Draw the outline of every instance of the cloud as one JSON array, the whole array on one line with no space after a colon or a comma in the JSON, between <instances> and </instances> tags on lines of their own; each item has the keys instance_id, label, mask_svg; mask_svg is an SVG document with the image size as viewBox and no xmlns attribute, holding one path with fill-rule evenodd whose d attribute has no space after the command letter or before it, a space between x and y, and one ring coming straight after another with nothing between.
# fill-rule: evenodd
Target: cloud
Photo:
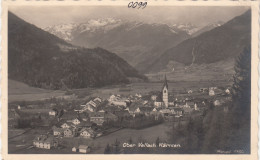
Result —
<instances>
[{"instance_id":1,"label":"cloud","mask_svg":"<svg viewBox=\"0 0 260 160\"><path fill-rule=\"evenodd\" d=\"M124 20L135 21L141 21L149 23L164 23L168 24L181 23L191 23L200 26L206 25L206 24L218 21L228 21L234 17L239 15L249 9L249 7L215 7L199 6L201 7L193 6L180 6L176 7L160 6L149 6L144 9L129 9L124 6L97 6L99 7L91 6L11 6L9 10L26 21L35 25L41 28L44 28L48 26L53 25L65 23L81 23L86 21L90 19L105 18L119 18Z\"/></svg>"}]
</instances>

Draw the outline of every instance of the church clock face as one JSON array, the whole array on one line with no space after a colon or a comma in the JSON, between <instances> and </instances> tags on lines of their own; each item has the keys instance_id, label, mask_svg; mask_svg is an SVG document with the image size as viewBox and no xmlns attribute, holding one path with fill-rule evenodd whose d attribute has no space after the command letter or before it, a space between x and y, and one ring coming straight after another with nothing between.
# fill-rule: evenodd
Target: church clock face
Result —
<instances>
[{"instance_id":1,"label":"church clock face","mask_svg":"<svg viewBox=\"0 0 260 160\"><path fill-rule=\"evenodd\" d=\"M167 89L165 87L163 92L166 93L167 93Z\"/></svg>"}]
</instances>

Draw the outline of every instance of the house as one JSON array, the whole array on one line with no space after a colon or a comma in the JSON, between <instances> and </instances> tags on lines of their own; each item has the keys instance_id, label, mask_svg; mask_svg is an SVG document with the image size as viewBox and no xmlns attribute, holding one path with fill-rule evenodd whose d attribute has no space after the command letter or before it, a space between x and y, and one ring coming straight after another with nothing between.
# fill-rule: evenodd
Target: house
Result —
<instances>
[{"instance_id":1,"label":"house","mask_svg":"<svg viewBox=\"0 0 260 160\"><path fill-rule=\"evenodd\" d=\"M229 88L228 87L225 91L226 94L230 94L231 92Z\"/></svg>"},{"instance_id":2,"label":"house","mask_svg":"<svg viewBox=\"0 0 260 160\"><path fill-rule=\"evenodd\" d=\"M56 116L58 113L59 112L55 109L53 109L49 111L49 116Z\"/></svg>"},{"instance_id":3,"label":"house","mask_svg":"<svg viewBox=\"0 0 260 160\"><path fill-rule=\"evenodd\" d=\"M151 98L152 101L155 101L157 99L157 95L152 95Z\"/></svg>"},{"instance_id":4,"label":"house","mask_svg":"<svg viewBox=\"0 0 260 160\"><path fill-rule=\"evenodd\" d=\"M176 117L179 117L183 115L184 111L182 108L175 108L174 111L175 109Z\"/></svg>"},{"instance_id":5,"label":"house","mask_svg":"<svg viewBox=\"0 0 260 160\"><path fill-rule=\"evenodd\" d=\"M126 107L127 106L127 102L125 101L128 99L124 98L120 98L122 97L120 95L114 96L116 95L111 95L109 99L108 100L111 105L119 106L123 106Z\"/></svg>"},{"instance_id":6,"label":"house","mask_svg":"<svg viewBox=\"0 0 260 160\"><path fill-rule=\"evenodd\" d=\"M141 112L140 107L137 107L134 112L136 114L142 113Z\"/></svg>"},{"instance_id":7,"label":"house","mask_svg":"<svg viewBox=\"0 0 260 160\"><path fill-rule=\"evenodd\" d=\"M204 92L203 93L208 91L208 88L200 88L200 92Z\"/></svg>"},{"instance_id":8,"label":"house","mask_svg":"<svg viewBox=\"0 0 260 160\"><path fill-rule=\"evenodd\" d=\"M88 111L92 112L96 111L97 107L101 104L102 101L101 98L98 97L93 100L91 100L85 104L79 105L82 107L81 111Z\"/></svg>"},{"instance_id":9,"label":"house","mask_svg":"<svg viewBox=\"0 0 260 160\"><path fill-rule=\"evenodd\" d=\"M82 153L89 153L90 151L90 147L86 145L80 145L79 148L79 152Z\"/></svg>"},{"instance_id":10,"label":"house","mask_svg":"<svg viewBox=\"0 0 260 160\"><path fill-rule=\"evenodd\" d=\"M136 93L135 95L136 97L141 98L143 96L140 94Z\"/></svg>"},{"instance_id":11,"label":"house","mask_svg":"<svg viewBox=\"0 0 260 160\"><path fill-rule=\"evenodd\" d=\"M80 136L84 138L93 138L94 136L94 131L90 128L82 128L80 131Z\"/></svg>"},{"instance_id":12,"label":"house","mask_svg":"<svg viewBox=\"0 0 260 160\"><path fill-rule=\"evenodd\" d=\"M164 116L169 116L173 113L172 112L171 110L167 108L168 109L162 109L159 111L162 115L162 116L166 117Z\"/></svg>"},{"instance_id":13,"label":"house","mask_svg":"<svg viewBox=\"0 0 260 160\"><path fill-rule=\"evenodd\" d=\"M154 106L158 107L162 107L164 103L163 102L159 102L155 101L154 104Z\"/></svg>"},{"instance_id":14,"label":"house","mask_svg":"<svg viewBox=\"0 0 260 160\"><path fill-rule=\"evenodd\" d=\"M150 111L150 115L155 116L155 120L158 120L160 113L157 108L153 108L151 112Z\"/></svg>"},{"instance_id":15,"label":"house","mask_svg":"<svg viewBox=\"0 0 260 160\"><path fill-rule=\"evenodd\" d=\"M64 137L73 137L74 136L73 129L69 128L65 128L67 129L64 129Z\"/></svg>"},{"instance_id":16,"label":"house","mask_svg":"<svg viewBox=\"0 0 260 160\"><path fill-rule=\"evenodd\" d=\"M49 149L53 148L54 147L55 149L58 145L58 140L52 136L46 135L39 135L41 136L36 136L33 141L33 146L38 148Z\"/></svg>"},{"instance_id":17,"label":"house","mask_svg":"<svg viewBox=\"0 0 260 160\"><path fill-rule=\"evenodd\" d=\"M135 112L138 107L137 106L132 104L132 105L126 108L127 111L128 109L129 114L134 117L135 116Z\"/></svg>"},{"instance_id":18,"label":"house","mask_svg":"<svg viewBox=\"0 0 260 160\"><path fill-rule=\"evenodd\" d=\"M194 91L190 90L189 89L188 94L192 94L193 92Z\"/></svg>"},{"instance_id":19,"label":"house","mask_svg":"<svg viewBox=\"0 0 260 160\"><path fill-rule=\"evenodd\" d=\"M105 115L104 117L105 113L101 112L93 112L90 116L90 121L97 124L98 125L103 125L103 124L105 120Z\"/></svg>"},{"instance_id":20,"label":"house","mask_svg":"<svg viewBox=\"0 0 260 160\"><path fill-rule=\"evenodd\" d=\"M59 136L63 135L64 131L64 129L63 128L59 128L55 126L52 127L54 137L55 136Z\"/></svg>"},{"instance_id":21,"label":"house","mask_svg":"<svg viewBox=\"0 0 260 160\"><path fill-rule=\"evenodd\" d=\"M212 89L210 89L209 92L209 96L214 96L215 95L215 91Z\"/></svg>"},{"instance_id":22,"label":"house","mask_svg":"<svg viewBox=\"0 0 260 160\"><path fill-rule=\"evenodd\" d=\"M75 147L73 147L72 150L72 152L79 152L79 149Z\"/></svg>"},{"instance_id":23,"label":"house","mask_svg":"<svg viewBox=\"0 0 260 160\"><path fill-rule=\"evenodd\" d=\"M83 111L87 111L94 112L96 108L94 108L96 107L91 104L87 103L88 104L82 105L80 106L84 108L80 109Z\"/></svg>"},{"instance_id":24,"label":"house","mask_svg":"<svg viewBox=\"0 0 260 160\"><path fill-rule=\"evenodd\" d=\"M103 112L104 114L105 110L101 109L103 110L99 110L98 112Z\"/></svg>"},{"instance_id":25,"label":"house","mask_svg":"<svg viewBox=\"0 0 260 160\"><path fill-rule=\"evenodd\" d=\"M66 128L70 128L72 126L68 123L66 122L62 124L61 127L61 128L66 129Z\"/></svg>"},{"instance_id":26,"label":"house","mask_svg":"<svg viewBox=\"0 0 260 160\"><path fill-rule=\"evenodd\" d=\"M187 101L184 106L186 108L194 108L194 102L188 101Z\"/></svg>"},{"instance_id":27,"label":"house","mask_svg":"<svg viewBox=\"0 0 260 160\"><path fill-rule=\"evenodd\" d=\"M102 101L102 99L98 97L93 100L95 103L97 102L101 103Z\"/></svg>"},{"instance_id":28,"label":"house","mask_svg":"<svg viewBox=\"0 0 260 160\"><path fill-rule=\"evenodd\" d=\"M126 107L127 105L128 104L124 101L113 101L110 103L116 106L122 106Z\"/></svg>"},{"instance_id":29,"label":"house","mask_svg":"<svg viewBox=\"0 0 260 160\"><path fill-rule=\"evenodd\" d=\"M80 124L82 120L80 118L76 118L71 121L74 125L79 125Z\"/></svg>"},{"instance_id":30,"label":"house","mask_svg":"<svg viewBox=\"0 0 260 160\"><path fill-rule=\"evenodd\" d=\"M195 102L194 109L194 110L198 110L198 107L196 103Z\"/></svg>"},{"instance_id":31,"label":"house","mask_svg":"<svg viewBox=\"0 0 260 160\"><path fill-rule=\"evenodd\" d=\"M151 112L150 113L151 115L155 115L159 113L158 112L157 108L153 108Z\"/></svg>"},{"instance_id":32,"label":"house","mask_svg":"<svg viewBox=\"0 0 260 160\"><path fill-rule=\"evenodd\" d=\"M116 95L111 95L108 100L110 102L117 100L118 100L118 97L114 96Z\"/></svg>"},{"instance_id":33,"label":"house","mask_svg":"<svg viewBox=\"0 0 260 160\"><path fill-rule=\"evenodd\" d=\"M214 106L220 106L221 104L219 100L215 100L214 102Z\"/></svg>"},{"instance_id":34,"label":"house","mask_svg":"<svg viewBox=\"0 0 260 160\"><path fill-rule=\"evenodd\" d=\"M92 100L91 100L86 104L89 104L96 108L97 106L97 104Z\"/></svg>"}]
</instances>

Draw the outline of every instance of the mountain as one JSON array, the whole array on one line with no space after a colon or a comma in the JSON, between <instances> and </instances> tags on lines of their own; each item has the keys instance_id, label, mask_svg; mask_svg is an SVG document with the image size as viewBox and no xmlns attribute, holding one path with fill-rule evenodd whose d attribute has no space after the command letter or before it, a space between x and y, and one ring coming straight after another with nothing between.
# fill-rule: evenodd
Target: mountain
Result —
<instances>
[{"instance_id":1,"label":"mountain","mask_svg":"<svg viewBox=\"0 0 260 160\"><path fill-rule=\"evenodd\" d=\"M192 37L195 37L203 33L211 30L217 27L219 27L225 23L221 21L217 21L219 22L211 23L203 27L192 34Z\"/></svg>"},{"instance_id":2,"label":"mountain","mask_svg":"<svg viewBox=\"0 0 260 160\"><path fill-rule=\"evenodd\" d=\"M29 85L42 88L58 89L65 88L73 88L96 87L113 84L127 83L132 79L147 79L139 73L125 61L113 53L110 52L101 48L88 49L72 45L57 37L47 32L40 29L33 25L26 22L10 12L8 14L8 78L29 84Z\"/></svg>"},{"instance_id":3,"label":"mountain","mask_svg":"<svg viewBox=\"0 0 260 160\"><path fill-rule=\"evenodd\" d=\"M77 25L72 24L62 25L57 25L45 28L45 30L75 45L92 48L95 47L101 47L113 52L124 59L130 64L136 68L141 71L145 68L154 60L160 57L161 54L171 47L176 45L184 40L190 38L190 35L186 32L187 28L182 29L177 27L170 27L165 24L150 24L141 22L133 21L130 22L112 18L91 20Z\"/></svg>"},{"instance_id":4,"label":"mountain","mask_svg":"<svg viewBox=\"0 0 260 160\"><path fill-rule=\"evenodd\" d=\"M214 63L220 61L225 61L229 59L234 59L243 51L244 47L251 44L251 11L248 11L243 14L234 18L226 23L209 31L205 32L201 34L196 37L188 39L173 47L169 49L158 59L154 61L151 65L147 67L145 71L150 73L155 72L166 70L171 71L178 66L172 64L181 64L186 67L192 67L195 63L196 65L209 64ZM171 68L168 67L171 65Z\"/></svg>"},{"instance_id":5,"label":"mountain","mask_svg":"<svg viewBox=\"0 0 260 160\"><path fill-rule=\"evenodd\" d=\"M174 24L170 26L172 29L177 30L185 31L186 33L192 36L192 35L201 29L201 27L199 27L193 24L189 23L182 23L178 24Z\"/></svg>"}]
</instances>

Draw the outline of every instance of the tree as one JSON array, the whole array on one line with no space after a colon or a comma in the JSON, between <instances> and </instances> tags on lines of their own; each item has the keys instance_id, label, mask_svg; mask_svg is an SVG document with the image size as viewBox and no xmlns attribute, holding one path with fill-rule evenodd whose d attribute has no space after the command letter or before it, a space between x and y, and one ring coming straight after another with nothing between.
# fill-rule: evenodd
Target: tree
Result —
<instances>
[{"instance_id":1,"label":"tree","mask_svg":"<svg viewBox=\"0 0 260 160\"><path fill-rule=\"evenodd\" d=\"M250 106L251 90L251 48L248 47L244 49L244 51L240 55L237 60L235 66L235 74L233 77L233 81L234 81L232 89L232 97L234 102L238 102L235 107L241 111L243 112L247 112L251 110L247 108L251 107Z\"/></svg>"},{"instance_id":2,"label":"tree","mask_svg":"<svg viewBox=\"0 0 260 160\"><path fill-rule=\"evenodd\" d=\"M160 140L159 137L157 137L156 142L156 146L159 147Z\"/></svg>"},{"instance_id":3,"label":"tree","mask_svg":"<svg viewBox=\"0 0 260 160\"><path fill-rule=\"evenodd\" d=\"M120 143L116 138L114 145L115 147L115 151L114 152L115 154L119 154L120 152L120 145L119 147Z\"/></svg>"},{"instance_id":4,"label":"tree","mask_svg":"<svg viewBox=\"0 0 260 160\"><path fill-rule=\"evenodd\" d=\"M110 146L109 143L108 143L104 151L104 154L111 154L112 151Z\"/></svg>"},{"instance_id":5,"label":"tree","mask_svg":"<svg viewBox=\"0 0 260 160\"><path fill-rule=\"evenodd\" d=\"M133 142L132 138L130 137L128 141L129 144L132 144Z\"/></svg>"},{"instance_id":6,"label":"tree","mask_svg":"<svg viewBox=\"0 0 260 160\"><path fill-rule=\"evenodd\" d=\"M251 49L250 47L246 47L242 53L241 53L236 62L235 67L235 74L233 77L233 81L234 81L232 89L232 96L233 104L232 111L231 111L233 115L232 122L233 129L234 129L240 132L234 132L233 138L232 142L236 144L237 148L243 149L246 152L250 153L250 132L251 110Z\"/></svg>"}]
</instances>

